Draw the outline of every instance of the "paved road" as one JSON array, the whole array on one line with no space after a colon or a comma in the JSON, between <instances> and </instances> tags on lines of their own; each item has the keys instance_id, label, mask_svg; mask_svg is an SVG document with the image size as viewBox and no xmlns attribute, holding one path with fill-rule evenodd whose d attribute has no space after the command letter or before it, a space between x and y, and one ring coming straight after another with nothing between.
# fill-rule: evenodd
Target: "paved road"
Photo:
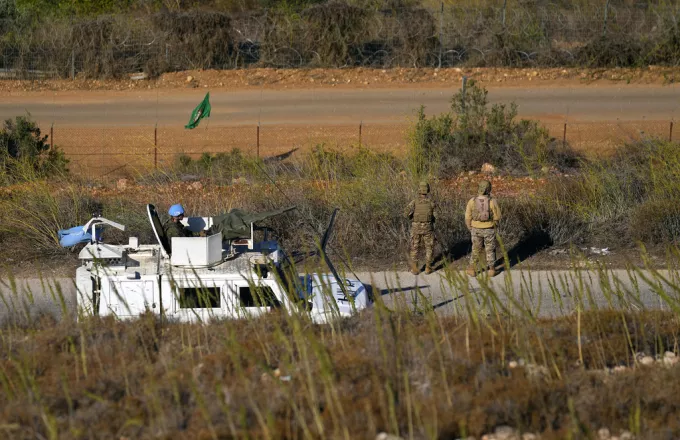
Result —
<instances>
[{"instance_id":1,"label":"paved road","mask_svg":"<svg viewBox=\"0 0 680 440\"><path fill-rule=\"evenodd\" d=\"M374 285L374 295L378 297L391 309L432 307L441 315L467 315L469 310L488 313L495 309L501 312L517 314L530 313L534 316L555 317L573 313L579 305L584 309L606 308L636 310L647 309L671 309L670 302L680 305L680 293L666 284L667 279L680 286L680 272L660 271L657 275L649 272L631 273L621 270L610 271L603 275L596 272L580 271L514 271L502 273L489 282L485 278L473 279L460 272L438 272L434 274L415 276L407 272L387 272L357 273L358 277L365 283ZM47 281L32 279L17 280L13 286L6 281L0 281L0 323L23 322L26 316L50 315L58 318L65 314L75 314L77 295L73 280L68 278ZM659 292L669 296L672 300L662 299Z\"/></svg>"},{"instance_id":2,"label":"paved road","mask_svg":"<svg viewBox=\"0 0 680 440\"><path fill-rule=\"evenodd\" d=\"M344 124L362 121L366 123L399 123L414 115L414 110L423 104L429 114L447 111L454 89L400 89L348 89L233 91L212 90L211 95L213 109L210 123L216 125L237 125L258 123L275 125L290 124ZM115 92L106 91L50 93L44 92L26 96L0 96L0 118L4 119L28 111L43 125L56 124L64 126L124 126L147 125L185 125L194 106L203 98L204 90L167 90L162 92L148 91ZM614 86L508 88L490 89L489 98L492 103L508 103L514 100L519 106L519 113L523 116L555 121L598 121L671 120L680 108L680 88L673 86L625 86Z\"/></svg>"}]
</instances>

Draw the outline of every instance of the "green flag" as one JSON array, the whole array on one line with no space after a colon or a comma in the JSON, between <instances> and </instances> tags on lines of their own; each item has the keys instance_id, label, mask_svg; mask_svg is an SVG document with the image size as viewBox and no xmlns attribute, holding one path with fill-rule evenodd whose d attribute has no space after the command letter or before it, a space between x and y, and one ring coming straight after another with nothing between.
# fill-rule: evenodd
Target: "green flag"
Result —
<instances>
[{"instance_id":1,"label":"green flag","mask_svg":"<svg viewBox=\"0 0 680 440\"><path fill-rule=\"evenodd\" d=\"M209 93L207 93L201 103L193 110L189 123L184 128L191 129L197 127L201 119L209 117L211 112L211 106L209 100Z\"/></svg>"}]
</instances>

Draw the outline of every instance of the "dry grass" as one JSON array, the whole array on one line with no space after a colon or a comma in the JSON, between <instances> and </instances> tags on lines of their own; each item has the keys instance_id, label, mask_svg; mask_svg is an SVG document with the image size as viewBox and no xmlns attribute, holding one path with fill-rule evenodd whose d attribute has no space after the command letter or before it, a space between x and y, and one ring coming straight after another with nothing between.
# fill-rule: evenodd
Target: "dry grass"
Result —
<instances>
[{"instance_id":1,"label":"dry grass","mask_svg":"<svg viewBox=\"0 0 680 440\"><path fill-rule=\"evenodd\" d=\"M417 439L455 438L492 432L498 425L510 425L524 432L540 432L545 439L590 438L599 427L632 430L640 439L680 435L677 397L680 367L639 366L635 353L663 354L665 350L677 350L680 322L675 314L656 312L635 313L595 312L550 321L480 310L445 319L430 310L415 315L405 310L389 311L379 303L375 308L349 320L329 326L315 326L299 315L274 314L248 321L225 321L199 325L173 323L162 325L150 315L126 324L111 319L83 318L77 323L70 317L59 323L45 319L26 326L11 326L0 331L0 385L0 429L12 438L361 438L370 438L382 430ZM522 358L530 364L525 368L509 368L509 361ZM607 372L607 368L620 365L631 367L620 373Z\"/></svg>"}]
</instances>

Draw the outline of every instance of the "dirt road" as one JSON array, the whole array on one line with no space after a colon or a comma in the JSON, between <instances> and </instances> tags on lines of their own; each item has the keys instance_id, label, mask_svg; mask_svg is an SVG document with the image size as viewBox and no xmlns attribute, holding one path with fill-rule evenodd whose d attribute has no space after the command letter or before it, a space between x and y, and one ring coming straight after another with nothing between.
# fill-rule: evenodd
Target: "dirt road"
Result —
<instances>
[{"instance_id":1,"label":"dirt road","mask_svg":"<svg viewBox=\"0 0 680 440\"><path fill-rule=\"evenodd\" d=\"M310 125L357 124L361 121L368 124L394 124L405 123L420 105L425 105L428 115L448 110L451 97L459 86L452 84L450 88L410 88L406 87L390 88L252 90L238 91L219 89L188 89L116 91L77 91L24 93L20 95L4 94L0 98L0 118L5 119L28 111L42 126L83 127L121 127L154 125L182 127L187 121L192 110L202 99L206 91L210 90L213 107L210 126L234 126L260 123L275 126L303 124ZM582 85L566 87L505 87L489 89L489 100L493 103L517 102L519 115L549 122L576 121L600 122L657 120L671 121L680 108L680 88L674 85L622 85L594 86Z\"/></svg>"}]
</instances>

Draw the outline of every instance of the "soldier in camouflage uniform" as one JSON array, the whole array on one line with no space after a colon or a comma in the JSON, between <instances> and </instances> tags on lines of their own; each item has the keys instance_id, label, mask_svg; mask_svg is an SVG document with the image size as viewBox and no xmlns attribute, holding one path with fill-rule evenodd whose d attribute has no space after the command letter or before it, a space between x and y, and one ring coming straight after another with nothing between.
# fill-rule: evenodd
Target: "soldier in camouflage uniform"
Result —
<instances>
[{"instance_id":1,"label":"soldier in camouflage uniform","mask_svg":"<svg viewBox=\"0 0 680 440\"><path fill-rule=\"evenodd\" d=\"M482 247L484 247L486 252L486 263L484 266L488 266L488 274L491 278L496 275L495 265L496 257L496 228L501 218L501 213L496 200L491 197L491 182L484 180L479 183L478 196L470 199L466 207L465 220L467 228L470 230L472 242L472 253L470 263L466 271L469 276L476 276L476 265L481 253Z\"/></svg>"},{"instance_id":2,"label":"soldier in camouflage uniform","mask_svg":"<svg viewBox=\"0 0 680 440\"><path fill-rule=\"evenodd\" d=\"M429 196L430 189L428 182L421 182L419 186L419 194L416 199L410 202L405 211L405 216L412 220L409 251L410 261L410 267L413 274L419 274L418 257L421 241L425 246L426 269L426 273L432 273L432 259L434 243L434 223L436 219L436 206Z\"/></svg>"},{"instance_id":3,"label":"soldier in camouflage uniform","mask_svg":"<svg viewBox=\"0 0 680 440\"><path fill-rule=\"evenodd\" d=\"M170 217L163 225L164 233L169 241L172 237L193 237L196 235L181 223L181 221L184 217L184 209L181 204L176 204L171 206L168 212Z\"/></svg>"}]
</instances>

